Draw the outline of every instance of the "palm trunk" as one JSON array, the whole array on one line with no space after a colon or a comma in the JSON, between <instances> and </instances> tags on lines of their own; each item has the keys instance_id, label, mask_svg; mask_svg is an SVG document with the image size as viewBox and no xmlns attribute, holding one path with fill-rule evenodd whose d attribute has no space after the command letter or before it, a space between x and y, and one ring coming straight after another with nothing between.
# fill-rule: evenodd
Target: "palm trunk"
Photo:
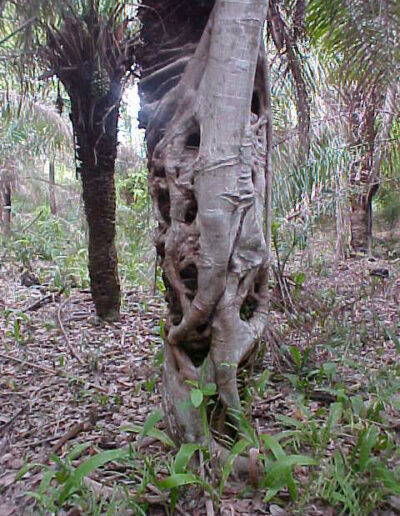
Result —
<instances>
[{"instance_id":1,"label":"palm trunk","mask_svg":"<svg viewBox=\"0 0 400 516\"><path fill-rule=\"evenodd\" d=\"M279 10L279 1L273 0L269 3L268 18L268 27L275 46L281 57L285 56L287 60L287 64L292 75L296 93L295 99L297 111L299 136L298 163L303 166L308 160L310 149L310 134L311 114L310 101L299 55L296 42L290 29L286 24ZM300 14L304 7L304 2L297 2L296 11L294 18L295 28L295 32L301 29L300 25L304 14Z\"/></svg>"},{"instance_id":2,"label":"palm trunk","mask_svg":"<svg viewBox=\"0 0 400 516\"><path fill-rule=\"evenodd\" d=\"M89 270L92 295L97 314L102 318L109 321L118 320L120 308L120 287L118 273L118 262L115 244L116 222L116 194L114 178L115 161L117 150L117 127L119 104L119 97L109 96L101 100L78 96L79 92L71 97L72 115L77 141L77 154L81 165L77 168L82 180L84 205L89 232ZM84 125L78 123L80 119L85 121Z\"/></svg>"},{"instance_id":3,"label":"palm trunk","mask_svg":"<svg viewBox=\"0 0 400 516\"><path fill-rule=\"evenodd\" d=\"M268 296L266 278L268 253L264 233L266 132L267 114L265 53L262 42L262 28L267 8L265 0L216 1L208 23L207 2L195 6L192 2L179 3L180 11L173 10L177 1L146 0L145 5L152 9L141 9L145 46L139 59L143 76L140 86L142 104L141 121L146 128L149 157L149 184L159 225L156 240L167 291L169 310L166 324L163 402L170 432L176 442L192 441L203 442L207 436L199 407L190 406L191 385L186 380L216 382L220 402L213 417L209 421L210 428L228 431L229 422L236 424L241 405L236 376L252 362L266 324ZM160 38L159 16L163 16L172 32L180 27L173 48L166 37ZM202 32L201 39L194 46L193 39ZM190 5L191 10L188 18L184 11ZM181 63L187 63L182 74Z\"/></svg>"},{"instance_id":4,"label":"palm trunk","mask_svg":"<svg viewBox=\"0 0 400 516\"><path fill-rule=\"evenodd\" d=\"M50 207L50 211L52 215L57 215L56 195L55 192L55 163L53 159L51 159L49 165L49 195Z\"/></svg>"},{"instance_id":5,"label":"palm trunk","mask_svg":"<svg viewBox=\"0 0 400 516\"><path fill-rule=\"evenodd\" d=\"M338 173L336 177L336 230L337 234L335 254L335 262L337 264L346 258L349 254L350 234L350 210L347 201L348 188L347 179L347 174L344 174L342 169L339 167Z\"/></svg>"},{"instance_id":6,"label":"palm trunk","mask_svg":"<svg viewBox=\"0 0 400 516\"><path fill-rule=\"evenodd\" d=\"M350 219L351 237L350 244L353 251L357 253L370 253L371 249L372 223L372 196L375 192L370 192L370 188L373 166L376 132L376 116L378 105L378 95L373 87L368 93L358 87L352 94L349 110L349 130L350 144L355 156L350 173Z\"/></svg>"},{"instance_id":7,"label":"palm trunk","mask_svg":"<svg viewBox=\"0 0 400 516\"><path fill-rule=\"evenodd\" d=\"M119 320L120 290L119 284L117 254L115 246L115 219L116 199L114 175L107 172L103 173L98 170L82 170L83 197L87 221L89 229L89 270L91 282L91 291L98 315L104 319L110 321Z\"/></svg>"},{"instance_id":8,"label":"palm trunk","mask_svg":"<svg viewBox=\"0 0 400 516\"><path fill-rule=\"evenodd\" d=\"M67 11L61 30L47 28L47 45L43 52L52 69L67 90L71 103L71 120L73 124L78 165L77 170L82 180L84 205L89 231L89 267L92 295L97 313L103 319L114 321L119 318L120 306L120 289L115 241L116 221L116 199L114 175L118 141L117 134L118 118L124 78L133 65L133 50L135 35L130 33L128 21L123 10L116 8L104 15L99 10L98 2L91 1L89 10L83 15L79 10L79 6L72 3L65 7Z\"/></svg>"}]
</instances>

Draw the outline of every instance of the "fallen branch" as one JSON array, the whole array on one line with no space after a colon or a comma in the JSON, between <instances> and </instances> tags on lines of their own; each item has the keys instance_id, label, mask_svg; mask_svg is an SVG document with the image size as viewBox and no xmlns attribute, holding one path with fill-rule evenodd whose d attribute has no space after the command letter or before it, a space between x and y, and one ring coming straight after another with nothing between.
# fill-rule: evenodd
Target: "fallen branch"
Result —
<instances>
[{"instance_id":1,"label":"fallen branch","mask_svg":"<svg viewBox=\"0 0 400 516\"><path fill-rule=\"evenodd\" d=\"M56 293L51 293L45 296L44 296L23 310L23 314L24 313L31 311L36 311L44 305L49 301L50 301L54 302L56 297L58 297L63 293L65 289L63 288Z\"/></svg>"},{"instance_id":2,"label":"fallen branch","mask_svg":"<svg viewBox=\"0 0 400 516\"><path fill-rule=\"evenodd\" d=\"M88 421L84 422L80 422L74 425L64 434L62 436L52 447L49 453L47 458L46 463L48 462L52 454L54 454L68 441L74 438L83 431L88 431L92 425L92 421Z\"/></svg>"},{"instance_id":3,"label":"fallen branch","mask_svg":"<svg viewBox=\"0 0 400 516\"><path fill-rule=\"evenodd\" d=\"M52 447L49 452L46 453L40 463L35 466L31 471L31 475L35 474L41 470L43 466L47 465L50 460L52 455L56 453L66 442L76 437L80 432L84 431L88 431L93 425L92 420L87 421L78 423L72 426Z\"/></svg>"},{"instance_id":4,"label":"fallen branch","mask_svg":"<svg viewBox=\"0 0 400 516\"><path fill-rule=\"evenodd\" d=\"M52 375L57 375L57 372L51 369L44 366L41 366L37 364L20 359L12 356L1 353L0 354L0 358L9 359L7 360L13 361L22 365L26 365L31 367L42 371Z\"/></svg>"},{"instance_id":5,"label":"fallen branch","mask_svg":"<svg viewBox=\"0 0 400 516\"><path fill-rule=\"evenodd\" d=\"M66 305L70 298L66 298L64 302L60 304L57 314L57 316L60 328L63 334L68 347L72 356L76 358L81 365L85 365L85 363L81 357L75 350L69 339L69 338L63 324L61 314L63 307Z\"/></svg>"},{"instance_id":6,"label":"fallen branch","mask_svg":"<svg viewBox=\"0 0 400 516\"><path fill-rule=\"evenodd\" d=\"M55 434L55 435L41 439L34 441L29 441L25 443L27 445L26 446L30 447L35 448L43 444L50 442L55 441L61 438L63 434L59 433Z\"/></svg>"},{"instance_id":7,"label":"fallen branch","mask_svg":"<svg viewBox=\"0 0 400 516\"><path fill-rule=\"evenodd\" d=\"M26 411L29 406L30 405L25 405L6 423L0 428L0 437L3 436L6 430L11 427L16 420L22 413Z\"/></svg>"}]
</instances>

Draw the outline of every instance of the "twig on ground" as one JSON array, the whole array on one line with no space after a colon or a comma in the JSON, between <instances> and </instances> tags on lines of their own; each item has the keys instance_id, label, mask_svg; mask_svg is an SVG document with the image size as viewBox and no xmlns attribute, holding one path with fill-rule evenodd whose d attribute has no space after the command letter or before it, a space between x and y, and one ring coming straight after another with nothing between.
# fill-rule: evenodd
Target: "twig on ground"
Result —
<instances>
[{"instance_id":1,"label":"twig on ground","mask_svg":"<svg viewBox=\"0 0 400 516\"><path fill-rule=\"evenodd\" d=\"M35 466L31 472L31 474L35 474L41 469L43 465L47 465L50 460L51 456L57 452L65 443L74 438L83 431L87 431L91 429L93 425L91 420L87 420L89 421L80 422L74 425L65 433L61 437L52 447L50 451L45 454L43 459L40 461L40 465Z\"/></svg>"},{"instance_id":2,"label":"twig on ground","mask_svg":"<svg viewBox=\"0 0 400 516\"><path fill-rule=\"evenodd\" d=\"M16 362L22 365L26 365L31 367L42 371L52 375L56 375L58 373L57 372L51 369L44 366L41 366L32 362L26 361L6 354L0 353L0 358L8 359L8 360Z\"/></svg>"},{"instance_id":3,"label":"twig on ground","mask_svg":"<svg viewBox=\"0 0 400 516\"><path fill-rule=\"evenodd\" d=\"M28 409L29 405L27 404L26 404L6 423L0 428L0 437L4 435L5 431L9 428L10 428L20 415Z\"/></svg>"},{"instance_id":4,"label":"twig on ground","mask_svg":"<svg viewBox=\"0 0 400 516\"><path fill-rule=\"evenodd\" d=\"M51 455L55 453L68 441L74 438L83 431L86 431L90 429L92 425L91 421L86 421L84 422L80 422L74 425L64 434L62 436L52 447L46 461L47 463Z\"/></svg>"},{"instance_id":5,"label":"twig on ground","mask_svg":"<svg viewBox=\"0 0 400 516\"><path fill-rule=\"evenodd\" d=\"M70 299L71 298L67 298L61 303L57 312L57 316L60 328L63 334L68 347L72 356L76 358L81 365L84 365L85 363L81 357L75 350L69 339L69 338L63 324L62 319L62 315L61 315L63 307L65 306Z\"/></svg>"},{"instance_id":6,"label":"twig on ground","mask_svg":"<svg viewBox=\"0 0 400 516\"><path fill-rule=\"evenodd\" d=\"M265 402L266 403L272 403L274 401L283 397L283 394L281 393L280 393L276 394L276 395L266 399Z\"/></svg>"},{"instance_id":7,"label":"twig on ground","mask_svg":"<svg viewBox=\"0 0 400 516\"><path fill-rule=\"evenodd\" d=\"M146 437L138 444L137 449L139 450L143 449L147 449L150 446L160 441L157 438L153 437Z\"/></svg>"},{"instance_id":8,"label":"twig on ground","mask_svg":"<svg viewBox=\"0 0 400 516\"><path fill-rule=\"evenodd\" d=\"M59 439L64 435L60 433L55 434L55 435L41 439L34 441L29 441L25 443L27 447L31 447L34 448L46 443L58 440Z\"/></svg>"},{"instance_id":9,"label":"twig on ground","mask_svg":"<svg viewBox=\"0 0 400 516\"><path fill-rule=\"evenodd\" d=\"M44 296L23 310L23 314L24 313L31 311L35 311L42 307L44 305L49 301L50 301L54 302L56 297L60 296L64 291L66 289L62 288L56 293L53 292Z\"/></svg>"}]
</instances>

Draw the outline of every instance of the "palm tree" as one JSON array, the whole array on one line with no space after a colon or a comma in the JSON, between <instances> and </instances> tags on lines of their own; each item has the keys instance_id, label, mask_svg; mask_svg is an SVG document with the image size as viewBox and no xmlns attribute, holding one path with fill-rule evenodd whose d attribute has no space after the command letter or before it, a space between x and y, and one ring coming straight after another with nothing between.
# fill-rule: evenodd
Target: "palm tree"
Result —
<instances>
[{"instance_id":1,"label":"palm tree","mask_svg":"<svg viewBox=\"0 0 400 516\"><path fill-rule=\"evenodd\" d=\"M31 43L41 43L39 55L43 64L47 67L47 76L56 75L63 84L69 96L71 105L71 120L73 125L77 162L77 171L82 179L84 204L89 230L89 269L93 301L98 315L104 319L112 321L119 318L120 302L120 289L115 241L115 213L116 203L114 179L114 171L118 140L117 136L119 108L125 79L133 64L133 48L136 38L130 27L123 1L99 0L90 0L74 3L67 0L61 0L50 10L48 0L39 0L33 3L14 2L20 8L21 28L30 20L24 42L31 36ZM42 33L46 33L46 41L39 40Z\"/></svg>"},{"instance_id":2,"label":"palm tree","mask_svg":"<svg viewBox=\"0 0 400 516\"><path fill-rule=\"evenodd\" d=\"M398 44L400 20L400 4L395 0L383 0L376 2L337 0L310 0L308 8L308 29L315 43L324 49L325 53L335 58L339 64L336 75L336 81L340 86L347 116L348 144L354 156L350 169L350 197L351 247L358 252L370 252L372 231L372 199L378 188L379 182L379 174L385 142L388 138L392 124L396 102L398 74L400 65L400 56Z\"/></svg>"},{"instance_id":3,"label":"palm tree","mask_svg":"<svg viewBox=\"0 0 400 516\"><path fill-rule=\"evenodd\" d=\"M306 72L307 68L306 61L302 54L302 41L306 37L305 28L306 0L297 0L293 3L280 0L270 0L267 19L268 38L272 40L279 58L281 73L281 81L288 73L294 86L294 94L298 120L299 148L297 157L298 164L304 165L307 161L310 149L310 131L311 111L309 90L311 86L307 83Z\"/></svg>"},{"instance_id":4,"label":"palm tree","mask_svg":"<svg viewBox=\"0 0 400 516\"><path fill-rule=\"evenodd\" d=\"M79 162L78 171L82 179L84 204L89 228L89 266L92 294L98 315L107 320L119 319L120 290L115 243L115 213L116 205L114 172L118 141L117 133L119 109L123 87L123 80L133 64L133 45L135 38L128 29L128 20L124 15L122 2L113 3L112 8L99 10L99 3L91 0L85 12L78 14L72 7L64 12L62 29L48 28L46 45L43 49L42 55L49 64L51 72L57 75L67 91L71 102L71 118L75 132L77 157Z\"/></svg>"}]
</instances>

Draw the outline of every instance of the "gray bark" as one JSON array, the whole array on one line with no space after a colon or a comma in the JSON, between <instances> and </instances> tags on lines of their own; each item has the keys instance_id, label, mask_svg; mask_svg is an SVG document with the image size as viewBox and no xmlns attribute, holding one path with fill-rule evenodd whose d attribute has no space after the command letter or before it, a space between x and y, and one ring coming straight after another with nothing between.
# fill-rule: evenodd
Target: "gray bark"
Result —
<instances>
[{"instance_id":1,"label":"gray bark","mask_svg":"<svg viewBox=\"0 0 400 516\"><path fill-rule=\"evenodd\" d=\"M210 427L226 431L226 417L241 410L237 381L238 372L252 360L267 322L267 249L264 232L266 142L266 124L267 120L265 55L262 40L262 29L268 4L265 0L217 1L205 30L179 81L159 102L148 104L143 87L142 100L149 150L149 185L159 223L156 241L166 284L169 310L166 326L163 383L163 402L170 432L176 443L188 441L205 442L206 434L199 409L189 405L191 386L187 381L200 381L202 363L204 368L204 382L216 382L219 402L218 418L209 418Z\"/></svg>"}]
</instances>

